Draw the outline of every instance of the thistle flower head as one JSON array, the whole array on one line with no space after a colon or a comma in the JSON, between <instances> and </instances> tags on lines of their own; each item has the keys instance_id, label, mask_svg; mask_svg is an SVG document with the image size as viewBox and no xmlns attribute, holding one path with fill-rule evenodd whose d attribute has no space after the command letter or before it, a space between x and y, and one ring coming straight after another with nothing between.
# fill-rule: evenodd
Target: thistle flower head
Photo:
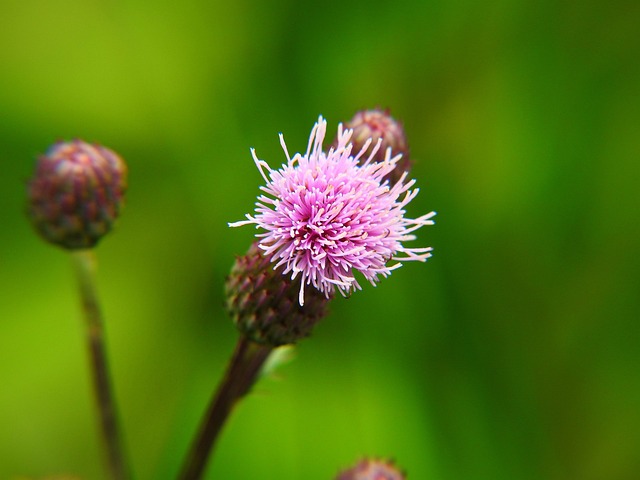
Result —
<instances>
[{"instance_id":1,"label":"thistle flower head","mask_svg":"<svg viewBox=\"0 0 640 480\"><path fill-rule=\"evenodd\" d=\"M324 153L322 146L326 131L326 122L321 116L312 130L306 153L290 157L282 135L279 139L288 161L279 170L273 170L252 151L253 158L266 183L261 189L265 193L259 196L254 215L246 214L247 220L231 223L230 227L252 224L263 231L257 235L260 249L274 264L274 268L283 268L283 274L300 279L299 304L304 304L304 287L311 285L328 296L337 289L344 295L361 288L355 276L356 272L375 285L380 276L385 277L401 265L402 260L424 261L431 256L431 248L408 248L403 243L416 239L412 232L423 226L433 224L434 211L413 220L405 217L405 207L418 194L418 189L412 189L415 180L406 181L406 171L392 186L384 179L396 167L401 155L391 156L389 149L382 163L373 161L381 140L374 147L368 157L363 156L372 142L367 140L359 152L352 154L351 131L338 127L337 146Z\"/></svg>"},{"instance_id":2,"label":"thistle flower head","mask_svg":"<svg viewBox=\"0 0 640 480\"><path fill-rule=\"evenodd\" d=\"M405 480L405 474L400 471L392 462L374 459L363 459L356 466L340 473L335 480Z\"/></svg>"},{"instance_id":3,"label":"thistle flower head","mask_svg":"<svg viewBox=\"0 0 640 480\"><path fill-rule=\"evenodd\" d=\"M34 175L28 184L28 214L37 231L48 241L68 249L80 249L93 247L103 236L111 230L124 202L124 194L126 190L127 168L123 160L112 150L96 144L89 144L79 139L67 142L58 142L51 146L45 155L39 157Z\"/></svg>"},{"instance_id":4,"label":"thistle flower head","mask_svg":"<svg viewBox=\"0 0 640 480\"><path fill-rule=\"evenodd\" d=\"M257 244L253 243L245 256L238 257L226 282L227 308L239 330L254 342L276 347L281 345L292 344L309 335L317 322L325 316L328 301L322 293L314 289L308 289L305 293L305 306L298 304L299 279L293 280L282 274L282 267L274 270L268 258L263 255Z\"/></svg>"}]
</instances>

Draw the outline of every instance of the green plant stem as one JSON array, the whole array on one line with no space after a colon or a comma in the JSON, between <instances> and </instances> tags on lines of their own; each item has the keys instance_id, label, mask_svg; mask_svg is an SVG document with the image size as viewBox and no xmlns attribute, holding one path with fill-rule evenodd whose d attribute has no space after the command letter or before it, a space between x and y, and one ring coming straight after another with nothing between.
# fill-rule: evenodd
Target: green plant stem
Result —
<instances>
[{"instance_id":1,"label":"green plant stem","mask_svg":"<svg viewBox=\"0 0 640 480\"><path fill-rule=\"evenodd\" d=\"M208 459L221 430L234 406L250 389L257 379L262 366L273 349L268 346L259 345L241 335L229 364L225 375L214 396L204 416L197 434L185 459L179 479L184 480L199 480L204 472Z\"/></svg>"},{"instance_id":2,"label":"green plant stem","mask_svg":"<svg viewBox=\"0 0 640 480\"><path fill-rule=\"evenodd\" d=\"M100 419L100 426L107 458L107 463L111 476L115 480L125 480L130 477L120 433L115 400L112 391L104 339L102 315L99 305L95 283L95 268L96 260L93 250L78 250L71 254L78 283L81 299L85 322L86 337L90 360L93 387Z\"/></svg>"}]
</instances>

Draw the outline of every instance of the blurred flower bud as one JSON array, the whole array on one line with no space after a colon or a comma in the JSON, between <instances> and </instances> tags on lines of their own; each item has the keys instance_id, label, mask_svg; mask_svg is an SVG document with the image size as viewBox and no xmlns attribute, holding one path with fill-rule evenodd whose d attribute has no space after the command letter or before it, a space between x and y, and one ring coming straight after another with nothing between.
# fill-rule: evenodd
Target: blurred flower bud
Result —
<instances>
[{"instance_id":1,"label":"blurred flower bud","mask_svg":"<svg viewBox=\"0 0 640 480\"><path fill-rule=\"evenodd\" d=\"M13 480L81 480L80 478L74 475L66 474L59 474L55 475L50 475L42 477L35 479L31 477L24 477L20 476L16 477L12 477Z\"/></svg>"},{"instance_id":2,"label":"blurred flower bud","mask_svg":"<svg viewBox=\"0 0 640 480\"><path fill-rule=\"evenodd\" d=\"M411 166L408 147L404 130L401 124L392 117L387 110L374 109L358 111L350 121L345 123L343 127L354 130L351 140L353 145L352 154L357 154L364 146L368 139L372 141L363 157L366 159L380 138L382 138L381 145L372 159L377 162L383 162L390 146L392 151L392 156L403 154L401 159L394 170L388 176L391 183L396 183L403 173L409 170Z\"/></svg>"},{"instance_id":3,"label":"blurred flower bud","mask_svg":"<svg viewBox=\"0 0 640 480\"><path fill-rule=\"evenodd\" d=\"M33 224L44 239L67 249L81 249L93 247L104 235L110 231L123 205L127 182L127 167L123 160L115 153L109 149L96 144L89 144L78 139L67 142L58 142L51 146L45 155L39 157L34 175L28 184L28 214Z\"/></svg>"},{"instance_id":4,"label":"blurred flower bud","mask_svg":"<svg viewBox=\"0 0 640 480\"><path fill-rule=\"evenodd\" d=\"M299 304L300 276L294 280L284 275L282 267L274 269L270 260L259 247L257 243L253 243L245 256L237 258L226 283L226 302L227 308L239 330L254 342L275 347L294 343L310 334L315 324L325 316L328 300L325 295L312 286L308 286L304 291L304 307Z\"/></svg>"},{"instance_id":5,"label":"blurred flower bud","mask_svg":"<svg viewBox=\"0 0 640 480\"><path fill-rule=\"evenodd\" d=\"M335 480L406 480L405 474L400 471L392 462L374 459L363 459L354 467L340 473Z\"/></svg>"}]
</instances>

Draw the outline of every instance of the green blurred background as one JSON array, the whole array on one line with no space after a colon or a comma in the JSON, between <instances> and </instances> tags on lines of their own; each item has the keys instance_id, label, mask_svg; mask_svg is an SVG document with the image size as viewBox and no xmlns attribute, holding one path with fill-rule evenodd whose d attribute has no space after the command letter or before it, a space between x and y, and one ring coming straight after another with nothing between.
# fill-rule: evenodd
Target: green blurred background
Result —
<instances>
[{"instance_id":1,"label":"green blurred background","mask_svg":"<svg viewBox=\"0 0 640 480\"><path fill-rule=\"evenodd\" d=\"M309 131L320 113L334 129L361 108L384 106L405 123L420 193L408 210L413 217L436 209L437 225L420 230L417 244L434 246L434 257L426 264L407 264L378 286L333 303L331 316L295 351L295 359L261 382L231 418L209 470L209 479L328 479L363 455L393 456L413 480L508 479L640 479L640 222L640 2L520 1L309 2L283 1L3 0L0 4L0 463L0 479L68 472L90 479L103 478L77 298L68 256L35 236L24 215L24 190L36 155L57 139L81 138L102 143L120 152L130 165L129 201L116 231L99 246L99 279L117 396L137 479L172 479L237 337L223 309L223 282L235 255L244 253L255 230L226 227L252 209L261 179L248 153L251 146L275 168L284 161L276 133L284 131L291 152L305 149Z\"/></svg>"}]
</instances>

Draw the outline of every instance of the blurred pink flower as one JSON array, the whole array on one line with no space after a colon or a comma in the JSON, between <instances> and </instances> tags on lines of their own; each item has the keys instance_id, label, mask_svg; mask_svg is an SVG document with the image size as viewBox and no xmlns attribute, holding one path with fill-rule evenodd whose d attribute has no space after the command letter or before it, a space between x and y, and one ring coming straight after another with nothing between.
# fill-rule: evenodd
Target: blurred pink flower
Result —
<instances>
[{"instance_id":1,"label":"blurred pink flower","mask_svg":"<svg viewBox=\"0 0 640 480\"><path fill-rule=\"evenodd\" d=\"M361 151L352 156L351 131L338 127L337 146L326 153L321 148L326 132L326 122L321 116L311 132L307 152L290 157L282 133L279 137L288 162L279 169L273 170L251 150L255 162L266 183L261 189L264 193L259 196L254 215L246 214L247 220L228 224L233 227L252 224L264 231L257 234L260 247L276 267L284 266L284 275L291 273L292 280L301 275L299 303L303 305L305 285L312 285L328 297L337 289L344 295L361 288L354 275L357 270L375 286L379 276L386 277L399 266L401 260L426 261L431 255L432 247L406 248L403 243L417 238L411 233L425 225L433 225L434 211L415 219L405 218L405 207L418 193L418 189L411 189L416 180L406 181L407 173L402 174L399 180L391 186L384 179L396 166L402 155L391 156L390 149L383 162L372 161L379 147L379 141L365 160L361 158L372 142L366 142Z\"/></svg>"}]
</instances>

